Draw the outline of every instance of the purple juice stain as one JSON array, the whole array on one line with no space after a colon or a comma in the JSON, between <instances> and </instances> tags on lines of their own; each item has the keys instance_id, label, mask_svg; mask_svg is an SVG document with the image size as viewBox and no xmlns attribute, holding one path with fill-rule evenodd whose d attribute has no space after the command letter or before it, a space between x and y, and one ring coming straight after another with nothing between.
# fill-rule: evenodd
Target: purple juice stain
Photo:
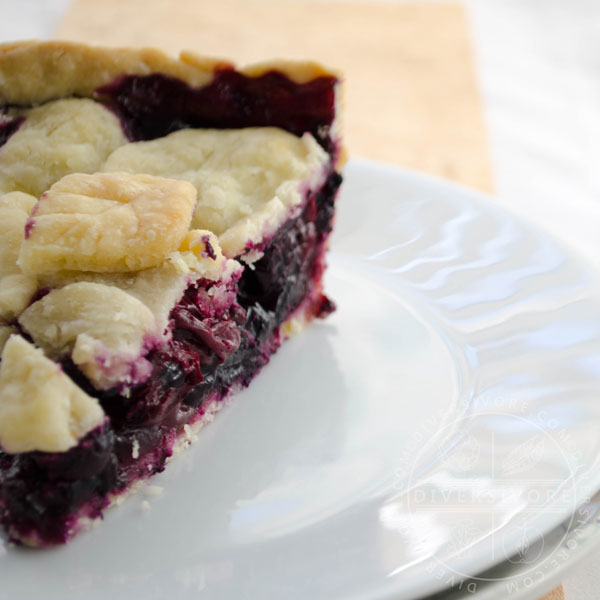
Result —
<instances>
[{"instance_id":1,"label":"purple juice stain","mask_svg":"<svg viewBox=\"0 0 600 600\"><path fill-rule=\"evenodd\" d=\"M209 235L205 235L201 238L205 246L205 254L213 260L216 260L217 257L213 247L212 246L210 242L210 237Z\"/></svg>"},{"instance_id":2,"label":"purple juice stain","mask_svg":"<svg viewBox=\"0 0 600 600\"><path fill-rule=\"evenodd\" d=\"M34 219L30 217L30 218L27 219L24 230L24 238L27 239L30 237L31 232L33 229L35 225L35 219Z\"/></svg>"}]
</instances>

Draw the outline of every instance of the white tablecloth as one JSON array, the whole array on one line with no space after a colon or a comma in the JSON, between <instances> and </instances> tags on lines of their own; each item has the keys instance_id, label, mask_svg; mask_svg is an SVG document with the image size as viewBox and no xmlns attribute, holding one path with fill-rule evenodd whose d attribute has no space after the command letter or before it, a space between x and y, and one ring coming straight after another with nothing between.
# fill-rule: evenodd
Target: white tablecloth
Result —
<instances>
[{"instance_id":1,"label":"white tablecloth","mask_svg":"<svg viewBox=\"0 0 600 600\"><path fill-rule=\"evenodd\" d=\"M593 0L465 0L472 26L473 42L489 135L498 203L532 220L561 239L589 260L598 264L600 251L600 1ZM0 0L0 41L49 37L70 0ZM588 558L578 565L564 581L566 600L597 600L600 596L600 554Z\"/></svg>"}]
</instances>

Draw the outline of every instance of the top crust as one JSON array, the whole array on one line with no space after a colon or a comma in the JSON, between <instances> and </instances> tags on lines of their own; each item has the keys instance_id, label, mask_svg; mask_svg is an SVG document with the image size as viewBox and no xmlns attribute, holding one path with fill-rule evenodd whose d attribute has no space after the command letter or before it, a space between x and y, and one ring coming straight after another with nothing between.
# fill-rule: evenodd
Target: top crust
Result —
<instances>
[{"instance_id":1,"label":"top crust","mask_svg":"<svg viewBox=\"0 0 600 600\"><path fill-rule=\"evenodd\" d=\"M123 272L136 271L160 265L171 253L176 251L186 236L196 202L196 189L187 182L141 174L115 173L97 173L92 175L73 173L62 178L43 194L27 224L28 233L22 243L18 264L25 273L32 274L71 270L103 272Z\"/></svg>"},{"instance_id":2,"label":"top crust","mask_svg":"<svg viewBox=\"0 0 600 600\"><path fill-rule=\"evenodd\" d=\"M96 89L123 75L145 75L159 73L180 79L194 88L210 83L216 70L235 69L233 64L223 60L201 56L188 51L181 52L178 58L173 58L154 48L104 48L63 41L0 43L0 104L34 105L53 99L74 96L91 97ZM273 70L279 71L297 83L304 83L321 76L339 76L315 62L273 61L240 68L239 72L249 77L256 77Z\"/></svg>"}]
</instances>

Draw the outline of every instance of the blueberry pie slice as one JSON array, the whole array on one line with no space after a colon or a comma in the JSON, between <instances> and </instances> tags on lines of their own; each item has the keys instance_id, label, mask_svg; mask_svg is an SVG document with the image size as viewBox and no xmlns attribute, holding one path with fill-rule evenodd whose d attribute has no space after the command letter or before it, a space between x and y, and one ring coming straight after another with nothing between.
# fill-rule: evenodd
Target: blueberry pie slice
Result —
<instances>
[{"instance_id":1,"label":"blueberry pie slice","mask_svg":"<svg viewBox=\"0 0 600 600\"><path fill-rule=\"evenodd\" d=\"M278 62L236 70L233 65L184 53L175 60L154 49L107 49L60 42L29 42L0 45L0 482L0 518L11 539L30 546L63 544L137 483L155 473L211 419L231 393L249 383L284 339L315 317L327 316L334 306L322 293L323 260L332 223L342 160L338 120L339 78L316 64Z\"/></svg>"}]
</instances>

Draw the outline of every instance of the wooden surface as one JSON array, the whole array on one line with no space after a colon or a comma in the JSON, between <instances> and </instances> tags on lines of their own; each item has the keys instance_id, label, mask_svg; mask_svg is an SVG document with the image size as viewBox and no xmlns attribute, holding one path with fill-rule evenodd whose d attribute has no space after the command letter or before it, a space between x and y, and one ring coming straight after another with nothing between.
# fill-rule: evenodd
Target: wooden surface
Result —
<instances>
[{"instance_id":1,"label":"wooden surface","mask_svg":"<svg viewBox=\"0 0 600 600\"><path fill-rule=\"evenodd\" d=\"M540 600L565 600L565 596L563 591L562 586L560 586L554 590L547 595L543 598Z\"/></svg>"},{"instance_id":2,"label":"wooden surface","mask_svg":"<svg viewBox=\"0 0 600 600\"><path fill-rule=\"evenodd\" d=\"M186 48L208 55L229 58L240 64L274 58L312 58L343 71L346 79L345 136L350 154L388 162L436 174L488 192L492 191L491 173L481 107L476 84L466 18L461 7L454 4L396 4L321 2L302 0L221 0L214 2L194 0L79 0L71 7L58 29L56 37L114 45L155 45L174 53Z\"/></svg>"},{"instance_id":3,"label":"wooden surface","mask_svg":"<svg viewBox=\"0 0 600 600\"><path fill-rule=\"evenodd\" d=\"M344 71L346 83L345 136L350 154L388 162L435 174L487 192L493 191L490 163L481 103L477 88L467 22L462 8L455 4L360 3L324 2L305 0L218 0L78 0L70 7L54 37L110 45L155 45L173 53L188 49L204 54L232 59L241 65L277 57L284 58L314 59ZM543 600L565 600L561 587L546 596Z\"/></svg>"}]
</instances>

